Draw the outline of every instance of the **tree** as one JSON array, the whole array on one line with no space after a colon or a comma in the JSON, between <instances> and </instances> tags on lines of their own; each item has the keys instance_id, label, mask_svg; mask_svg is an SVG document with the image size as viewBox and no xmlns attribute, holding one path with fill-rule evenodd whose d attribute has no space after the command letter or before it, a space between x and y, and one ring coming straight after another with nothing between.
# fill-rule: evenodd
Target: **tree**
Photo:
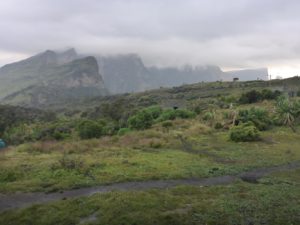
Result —
<instances>
[{"instance_id":1,"label":"tree","mask_svg":"<svg viewBox=\"0 0 300 225\"><path fill-rule=\"evenodd\" d=\"M96 122L89 120L85 120L87 121L83 121L79 124L77 129L78 129L79 136L83 139L98 138L102 135L102 133L103 127L99 124Z\"/></svg>"},{"instance_id":2,"label":"tree","mask_svg":"<svg viewBox=\"0 0 300 225\"><path fill-rule=\"evenodd\" d=\"M152 111L152 110L145 109L140 111L136 114L137 115L131 116L128 120L129 129L130 128L134 129L143 130L149 128L152 126L154 120L153 116L155 115L152 115L157 113Z\"/></svg>"}]
</instances>

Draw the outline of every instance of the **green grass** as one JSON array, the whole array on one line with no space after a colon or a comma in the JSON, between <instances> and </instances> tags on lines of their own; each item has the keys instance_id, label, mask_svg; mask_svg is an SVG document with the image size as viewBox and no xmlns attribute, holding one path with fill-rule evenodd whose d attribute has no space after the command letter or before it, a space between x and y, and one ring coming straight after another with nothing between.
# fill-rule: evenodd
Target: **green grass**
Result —
<instances>
[{"instance_id":1,"label":"green grass","mask_svg":"<svg viewBox=\"0 0 300 225\"><path fill-rule=\"evenodd\" d=\"M278 165L300 160L299 135L293 133L287 128L277 128L263 133L263 137L266 141L247 143L236 143L229 141L228 132L216 132L211 134L205 130L203 134L200 133L183 120L174 121L174 126L170 132L163 132L156 127L146 131L132 132L121 137L116 136L84 141L50 142L42 142L26 144L11 148L0 155L0 192L4 193L20 191L24 192L39 191L48 192L117 182L162 179L197 178L233 174L254 168ZM192 145L193 151L186 151L178 139L178 134L184 135L188 134L185 139ZM195 120L190 120L191 124L200 123Z\"/></svg>"},{"instance_id":2,"label":"green grass","mask_svg":"<svg viewBox=\"0 0 300 225\"><path fill-rule=\"evenodd\" d=\"M69 199L43 205L36 205L23 209L5 212L0 215L0 224L10 225L35 225L58 224L62 225L79 224L114 224L118 225L122 224L126 225L137 224L170 224L174 225L178 224L182 225L187 224L217 224L221 225L236 224L254 224L252 225L264 224L281 225L286 224L295 225L300 223L300 169L295 171L283 172L271 175L265 178L261 179L259 184L251 184L238 181L230 185L224 186L202 187L192 187L182 186L166 190L159 190L120 192L114 192L103 194L98 194L88 197L83 197L75 199Z\"/></svg>"}]
</instances>

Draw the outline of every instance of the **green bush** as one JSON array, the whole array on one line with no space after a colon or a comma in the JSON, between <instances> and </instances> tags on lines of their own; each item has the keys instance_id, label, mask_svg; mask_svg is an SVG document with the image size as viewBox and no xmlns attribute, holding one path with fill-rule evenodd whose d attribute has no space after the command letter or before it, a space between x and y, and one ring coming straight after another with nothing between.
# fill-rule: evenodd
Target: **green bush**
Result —
<instances>
[{"instance_id":1,"label":"green bush","mask_svg":"<svg viewBox=\"0 0 300 225\"><path fill-rule=\"evenodd\" d=\"M259 140L260 135L259 131L253 123L249 122L248 123L244 123L240 125L234 127L230 129L230 139L233 141L238 142L242 142L255 141Z\"/></svg>"},{"instance_id":2,"label":"green bush","mask_svg":"<svg viewBox=\"0 0 300 225\"><path fill-rule=\"evenodd\" d=\"M120 128L118 132L118 135L121 136L122 136L130 132L132 130L129 128Z\"/></svg>"},{"instance_id":3,"label":"green bush","mask_svg":"<svg viewBox=\"0 0 300 225\"><path fill-rule=\"evenodd\" d=\"M280 91L276 90L274 92L268 89L265 89L260 92L256 90L252 90L242 94L239 100L239 103L244 104L249 104L258 102L262 100L269 100L276 99L282 94Z\"/></svg>"},{"instance_id":4,"label":"green bush","mask_svg":"<svg viewBox=\"0 0 300 225\"><path fill-rule=\"evenodd\" d=\"M194 118L196 115L196 113L189 110L183 109L179 109L175 110L176 119L177 118L184 118L182 119Z\"/></svg>"},{"instance_id":5,"label":"green bush","mask_svg":"<svg viewBox=\"0 0 300 225\"><path fill-rule=\"evenodd\" d=\"M21 144L27 142L32 142L42 140L63 140L71 137L74 129L76 125L76 121L70 120L65 121L45 122L37 122L28 124L24 123L23 124L15 125L6 130L4 134L3 133L3 138L10 144Z\"/></svg>"},{"instance_id":6,"label":"green bush","mask_svg":"<svg viewBox=\"0 0 300 225\"><path fill-rule=\"evenodd\" d=\"M158 119L159 123L160 122L168 120L172 120L176 119L176 110L172 109L167 109L166 111L165 109Z\"/></svg>"},{"instance_id":7,"label":"green bush","mask_svg":"<svg viewBox=\"0 0 300 225\"><path fill-rule=\"evenodd\" d=\"M280 124L288 126L295 132L296 132L295 125L297 121L300 117L300 101L293 101L283 96L281 96L281 97L277 99L276 109L277 119L278 120Z\"/></svg>"},{"instance_id":8,"label":"green bush","mask_svg":"<svg viewBox=\"0 0 300 225\"><path fill-rule=\"evenodd\" d=\"M272 124L273 123L272 120L269 115L268 111L264 109L256 107L251 107L253 108L247 109L239 110L238 115L238 121L240 121L244 123L248 122L252 122L259 130L267 130Z\"/></svg>"},{"instance_id":9,"label":"green bush","mask_svg":"<svg viewBox=\"0 0 300 225\"><path fill-rule=\"evenodd\" d=\"M102 135L103 126L96 122L89 120L85 120L87 121L83 121L78 125L77 130L80 137L81 138L83 139L98 138Z\"/></svg>"},{"instance_id":10,"label":"green bush","mask_svg":"<svg viewBox=\"0 0 300 225\"><path fill-rule=\"evenodd\" d=\"M113 121L108 121L110 122L105 123L103 126L102 134L105 135L113 135L118 133L116 132L118 132L120 128L119 129L119 124Z\"/></svg>"},{"instance_id":11,"label":"green bush","mask_svg":"<svg viewBox=\"0 0 300 225\"><path fill-rule=\"evenodd\" d=\"M171 109L163 110L159 107L157 106L153 106L151 107L145 108L129 118L127 122L129 127L130 128L134 129L138 129L140 130L150 128L153 124L157 122L161 122L169 120L173 120L177 118L184 118L182 119L192 118L196 116L196 113L189 110L183 109Z\"/></svg>"},{"instance_id":12,"label":"green bush","mask_svg":"<svg viewBox=\"0 0 300 225\"><path fill-rule=\"evenodd\" d=\"M239 100L240 103L243 104L248 104L255 103L261 100L262 98L262 96L260 92L255 90L251 90L251 91L244 93L242 95Z\"/></svg>"},{"instance_id":13,"label":"green bush","mask_svg":"<svg viewBox=\"0 0 300 225\"><path fill-rule=\"evenodd\" d=\"M148 112L144 110L139 112L136 115L132 116L128 119L128 122L129 128L141 130L146 129L151 127L153 123L153 119L152 115Z\"/></svg>"},{"instance_id":14,"label":"green bush","mask_svg":"<svg viewBox=\"0 0 300 225\"><path fill-rule=\"evenodd\" d=\"M167 109L166 111L165 109L157 120L159 122L161 122L169 120L173 120L177 118L181 118L185 119L192 118L196 116L196 113L189 110L183 109Z\"/></svg>"},{"instance_id":15,"label":"green bush","mask_svg":"<svg viewBox=\"0 0 300 225\"><path fill-rule=\"evenodd\" d=\"M157 119L161 114L163 110L162 109L161 107L157 106L151 106L143 110L145 111L151 115L153 119Z\"/></svg>"},{"instance_id":16,"label":"green bush","mask_svg":"<svg viewBox=\"0 0 300 225\"><path fill-rule=\"evenodd\" d=\"M262 99L268 99L270 100L278 98L282 93L280 91L276 90L273 92L269 89L263 89L261 93Z\"/></svg>"},{"instance_id":17,"label":"green bush","mask_svg":"<svg viewBox=\"0 0 300 225\"><path fill-rule=\"evenodd\" d=\"M137 113L129 118L127 122L129 127L129 128L141 130L146 129L151 127L154 122L154 120L158 118L161 114L162 110L159 106L152 106L141 110Z\"/></svg>"}]
</instances>

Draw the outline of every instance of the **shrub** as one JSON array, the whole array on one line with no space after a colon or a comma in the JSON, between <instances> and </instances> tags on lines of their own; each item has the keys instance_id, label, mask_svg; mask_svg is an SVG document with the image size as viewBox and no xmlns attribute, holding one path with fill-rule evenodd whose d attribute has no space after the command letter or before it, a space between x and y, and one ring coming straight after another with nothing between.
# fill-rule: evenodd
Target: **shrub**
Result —
<instances>
[{"instance_id":1,"label":"shrub","mask_svg":"<svg viewBox=\"0 0 300 225\"><path fill-rule=\"evenodd\" d=\"M196 115L196 113L189 110L183 109L179 109L175 110L176 119L177 118L184 118L182 119L194 118Z\"/></svg>"},{"instance_id":2,"label":"shrub","mask_svg":"<svg viewBox=\"0 0 300 225\"><path fill-rule=\"evenodd\" d=\"M83 175L87 176L90 174L91 166L90 166L82 159L78 156L71 155L66 153L64 153L61 159L51 165L51 170L56 171L64 170L73 171L79 174L83 174ZM56 173L54 171L54 177Z\"/></svg>"},{"instance_id":3,"label":"shrub","mask_svg":"<svg viewBox=\"0 0 300 225\"><path fill-rule=\"evenodd\" d=\"M160 107L156 106L152 106L147 108L140 111L136 114L130 117L127 122L130 128L137 129L142 130L140 129L145 129L149 128L156 122L161 122L169 120L173 120L177 118L182 118L186 119L188 118L192 118L196 116L196 113L193 112L189 110L183 109L168 109L163 111Z\"/></svg>"},{"instance_id":4,"label":"shrub","mask_svg":"<svg viewBox=\"0 0 300 225\"><path fill-rule=\"evenodd\" d=\"M223 125L219 122L217 122L214 127L216 129L222 129L223 127Z\"/></svg>"},{"instance_id":5,"label":"shrub","mask_svg":"<svg viewBox=\"0 0 300 225\"><path fill-rule=\"evenodd\" d=\"M136 129L140 130L150 128L154 122L154 120L158 118L161 114L162 110L159 106L153 106L149 107L139 111L138 113L130 117L127 122L130 128Z\"/></svg>"},{"instance_id":6,"label":"shrub","mask_svg":"<svg viewBox=\"0 0 300 225\"><path fill-rule=\"evenodd\" d=\"M116 134L119 130L119 126L118 123L111 121L106 123L103 126L102 134L105 135L112 135Z\"/></svg>"},{"instance_id":7,"label":"shrub","mask_svg":"<svg viewBox=\"0 0 300 225\"><path fill-rule=\"evenodd\" d=\"M153 122L153 118L151 114L149 112L145 111L142 111L136 114L137 115L131 116L128 120L128 124L130 128L136 129L140 130L150 128L152 126Z\"/></svg>"},{"instance_id":8,"label":"shrub","mask_svg":"<svg viewBox=\"0 0 300 225\"><path fill-rule=\"evenodd\" d=\"M267 130L272 123L272 122L271 118L270 118L267 110L261 108L253 107L249 109L247 109L239 110L238 117L238 121L240 121L244 123L248 122L252 122L259 130Z\"/></svg>"},{"instance_id":9,"label":"shrub","mask_svg":"<svg viewBox=\"0 0 300 225\"><path fill-rule=\"evenodd\" d=\"M103 127L99 124L95 122L90 120L85 120L87 121L83 121L80 123L79 124L77 128L80 138L85 139L95 138L99 138L102 134Z\"/></svg>"},{"instance_id":10,"label":"shrub","mask_svg":"<svg viewBox=\"0 0 300 225\"><path fill-rule=\"evenodd\" d=\"M239 100L239 103L244 104L249 104L258 102L262 100L269 100L276 99L282 94L280 91L276 90L274 92L268 89L265 89L260 92L256 90L252 90L248 92L242 94L242 95Z\"/></svg>"},{"instance_id":11,"label":"shrub","mask_svg":"<svg viewBox=\"0 0 300 225\"><path fill-rule=\"evenodd\" d=\"M118 135L121 136L122 136L130 132L132 130L129 128L120 128L118 132Z\"/></svg>"},{"instance_id":12,"label":"shrub","mask_svg":"<svg viewBox=\"0 0 300 225\"><path fill-rule=\"evenodd\" d=\"M240 103L243 104L248 104L255 103L261 100L262 98L262 96L260 92L255 90L251 90L251 91L244 93L242 95L239 100Z\"/></svg>"},{"instance_id":13,"label":"shrub","mask_svg":"<svg viewBox=\"0 0 300 225\"><path fill-rule=\"evenodd\" d=\"M155 141L151 141L150 143L150 147L153 148L161 148L163 144L160 142Z\"/></svg>"},{"instance_id":14,"label":"shrub","mask_svg":"<svg viewBox=\"0 0 300 225\"><path fill-rule=\"evenodd\" d=\"M172 109L167 109L166 111L165 109L158 119L159 123L160 122L168 120L172 120L176 119L176 110Z\"/></svg>"},{"instance_id":15,"label":"shrub","mask_svg":"<svg viewBox=\"0 0 300 225\"><path fill-rule=\"evenodd\" d=\"M161 114L162 112L162 108L158 106L152 106L147 108L143 111L145 111L151 115L153 119L157 119Z\"/></svg>"},{"instance_id":16,"label":"shrub","mask_svg":"<svg viewBox=\"0 0 300 225\"><path fill-rule=\"evenodd\" d=\"M165 121L162 123L162 127L167 128L169 128L173 126L173 123L170 121Z\"/></svg>"},{"instance_id":17,"label":"shrub","mask_svg":"<svg viewBox=\"0 0 300 225\"><path fill-rule=\"evenodd\" d=\"M300 102L295 101L291 101L288 99L284 97L282 97L277 100L276 111L276 112L278 119L281 123L282 124L288 126L295 132L296 132L296 129L294 127L296 120L296 119L300 117Z\"/></svg>"},{"instance_id":18,"label":"shrub","mask_svg":"<svg viewBox=\"0 0 300 225\"><path fill-rule=\"evenodd\" d=\"M215 114L212 112L207 112L203 115L202 119L206 121L209 121L214 119L215 118Z\"/></svg>"},{"instance_id":19,"label":"shrub","mask_svg":"<svg viewBox=\"0 0 300 225\"><path fill-rule=\"evenodd\" d=\"M168 120L173 120L177 118L181 118L185 119L192 118L196 116L196 113L189 110L183 109L167 109L166 111L165 109L157 120L158 122L162 122Z\"/></svg>"},{"instance_id":20,"label":"shrub","mask_svg":"<svg viewBox=\"0 0 300 225\"><path fill-rule=\"evenodd\" d=\"M230 139L233 141L238 142L242 142L255 141L259 140L260 134L258 130L254 124L250 122L246 123L244 123L235 127L231 128L230 133Z\"/></svg>"},{"instance_id":21,"label":"shrub","mask_svg":"<svg viewBox=\"0 0 300 225\"><path fill-rule=\"evenodd\" d=\"M261 95L262 99L266 99L270 100L275 99L281 95L281 92L277 90L273 92L272 91L268 89L264 89L263 91L262 89Z\"/></svg>"}]
</instances>

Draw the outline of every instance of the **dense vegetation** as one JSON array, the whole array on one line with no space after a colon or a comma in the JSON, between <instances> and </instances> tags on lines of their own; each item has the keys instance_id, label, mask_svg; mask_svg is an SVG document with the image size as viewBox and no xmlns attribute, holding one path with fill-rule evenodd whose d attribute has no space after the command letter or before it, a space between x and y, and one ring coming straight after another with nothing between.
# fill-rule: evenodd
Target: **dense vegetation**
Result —
<instances>
[{"instance_id":1,"label":"dense vegetation","mask_svg":"<svg viewBox=\"0 0 300 225\"><path fill-rule=\"evenodd\" d=\"M22 117L22 113L18 119L14 119L13 115L19 114L11 114L7 117L2 117L2 125L1 127L4 139L11 144L18 144L30 141L49 140L81 139L98 138L102 136L120 134L134 130L142 130L151 128L155 124L162 123L164 127L171 126L170 121L177 119L186 119L199 118L202 123L207 124L211 127L217 129L228 129L232 126L237 126L240 124L249 124L250 121L259 131L269 130L272 126L287 125L294 131L296 131L294 127L299 122L300 108L300 101L296 99L290 99L281 94L277 99L270 102L274 105L269 105L267 108L254 106L250 105L246 107L242 103L239 107L239 101L231 103L231 107L225 109L221 106L218 107L212 104L207 105L207 109L199 110L200 105L189 109L166 108L156 105L147 107L131 112L126 112L127 117L121 116L121 117L112 115L111 117L103 116L88 119L85 117L75 118L77 117L69 117L62 119L56 119L52 114L48 114L38 117L35 115L27 117ZM45 115L52 115L47 118L53 121L46 121ZM249 141L258 139L249 137ZM243 130L245 125L239 125ZM223 99L217 101L228 101ZM231 132L230 137L233 137Z\"/></svg>"},{"instance_id":2,"label":"dense vegetation","mask_svg":"<svg viewBox=\"0 0 300 225\"><path fill-rule=\"evenodd\" d=\"M219 82L193 85L134 94L130 94L87 100L78 107L56 108L54 113L18 107L0 106L0 137L8 143L9 147L0 154L0 193L29 192L41 191L52 192L111 183L149 180L198 178L237 174L251 169L285 164L300 161L299 136L298 129L300 125L300 98L296 95L290 95L289 87L300 81L296 78L293 80L264 82L260 81L233 83ZM300 220L298 215L299 171L292 171L260 179L255 186L239 180L227 186L199 187L179 187L167 190L132 191L124 193L117 192L95 195L85 198L72 199L44 205L34 206L19 211L15 210L1 213L0 224L172 224L298 224ZM95 221L83 221L89 215L94 215ZM282 89L281 82L285 82L287 90Z\"/></svg>"}]
</instances>

